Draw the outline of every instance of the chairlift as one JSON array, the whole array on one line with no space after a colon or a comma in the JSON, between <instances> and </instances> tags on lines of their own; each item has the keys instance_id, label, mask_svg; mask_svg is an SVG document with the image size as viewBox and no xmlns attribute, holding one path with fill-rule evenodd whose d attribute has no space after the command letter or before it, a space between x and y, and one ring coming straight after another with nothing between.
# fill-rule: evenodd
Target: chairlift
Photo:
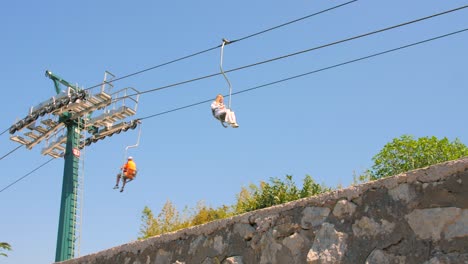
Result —
<instances>
[{"instance_id":1,"label":"chairlift","mask_svg":"<svg viewBox=\"0 0 468 264\"><path fill-rule=\"evenodd\" d=\"M133 181L135 177L136 177L138 172L138 168L136 166L133 174L129 175L125 174L125 169L121 169L121 170L122 171L117 174L116 186L115 184L114 189L118 189L120 181L122 181L122 186L120 192L123 192L125 187L127 183ZM134 145L130 145L125 148L124 161L125 162L128 158L130 161L130 157L127 157L128 151L128 149L138 147L141 135L141 125L140 125L137 139L137 143ZM134 129L137 125L141 123L139 119L133 121L132 124L130 128ZM128 173L128 168L127 171Z\"/></svg>"},{"instance_id":2,"label":"chairlift","mask_svg":"<svg viewBox=\"0 0 468 264\"><path fill-rule=\"evenodd\" d=\"M215 114L215 108L212 108L212 115L221 122L221 125L226 128L227 128L229 124L233 127L237 129L238 125L235 121L235 116L233 111L231 111L232 86L228 78L223 69L223 64L224 46L230 43L232 43L231 42L223 38L222 41L220 57L220 69L221 73L226 81L228 85L229 91L229 98L228 105L226 109L227 111L217 117ZM227 121L226 123L226 119L227 115L229 120L234 122L229 123Z\"/></svg>"},{"instance_id":3,"label":"chairlift","mask_svg":"<svg viewBox=\"0 0 468 264\"><path fill-rule=\"evenodd\" d=\"M140 120L136 120L132 125L131 127L132 129L136 128L137 125L139 125L137 140L136 144L134 145L132 145L126 146L124 156L124 164L127 159L128 151L131 148L137 148L139 145L140 140L141 136L141 122ZM135 177L137 175L138 169L137 169L135 173Z\"/></svg>"}]
</instances>

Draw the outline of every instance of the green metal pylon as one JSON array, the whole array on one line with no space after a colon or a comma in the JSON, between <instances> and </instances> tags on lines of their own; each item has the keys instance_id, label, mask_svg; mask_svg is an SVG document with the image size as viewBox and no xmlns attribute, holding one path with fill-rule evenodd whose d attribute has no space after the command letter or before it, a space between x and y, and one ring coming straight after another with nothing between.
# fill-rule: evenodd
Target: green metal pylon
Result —
<instances>
[{"instance_id":1,"label":"green metal pylon","mask_svg":"<svg viewBox=\"0 0 468 264\"><path fill-rule=\"evenodd\" d=\"M78 120L70 120L70 112L66 112L60 116L59 121L65 123L67 130L67 137L66 148L64 157L65 161L63 177L59 223L57 239L56 254L55 262L58 262L70 259L74 257L75 241L75 235L77 204L78 170L79 172L79 154L80 126ZM58 95L60 92L60 84L73 88L77 91L78 87L72 85L63 79L49 71L46 71L46 76L50 78L54 83L55 89Z\"/></svg>"},{"instance_id":2,"label":"green metal pylon","mask_svg":"<svg viewBox=\"0 0 468 264\"><path fill-rule=\"evenodd\" d=\"M55 261L57 262L67 260L74 257L75 241L76 209L76 205L79 163L79 153L78 146L80 133L79 132L79 124L75 121L69 121L67 124L67 141L65 154L64 158L65 160L62 189L58 234L57 239L56 256Z\"/></svg>"}]
</instances>

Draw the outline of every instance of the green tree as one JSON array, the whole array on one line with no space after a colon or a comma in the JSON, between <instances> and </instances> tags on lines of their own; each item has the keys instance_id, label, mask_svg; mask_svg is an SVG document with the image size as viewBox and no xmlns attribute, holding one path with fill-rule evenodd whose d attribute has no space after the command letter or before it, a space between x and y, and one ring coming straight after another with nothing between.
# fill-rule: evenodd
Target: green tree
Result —
<instances>
[{"instance_id":1,"label":"green tree","mask_svg":"<svg viewBox=\"0 0 468 264\"><path fill-rule=\"evenodd\" d=\"M180 220L179 213L175 207L170 200L167 200L167 201L163 207L160 214L158 216L158 221L161 232L162 233L171 232L176 230L180 223Z\"/></svg>"},{"instance_id":2,"label":"green tree","mask_svg":"<svg viewBox=\"0 0 468 264\"><path fill-rule=\"evenodd\" d=\"M140 229L140 235L139 239L144 239L149 237L158 235L178 230L183 228L188 227L188 223L181 220L179 213L170 200L167 200L157 217L155 219L154 215L149 207L145 206L142 212L142 218L141 216L142 223Z\"/></svg>"},{"instance_id":3,"label":"green tree","mask_svg":"<svg viewBox=\"0 0 468 264\"><path fill-rule=\"evenodd\" d=\"M416 139L409 135L404 135L399 138L395 138L391 142L387 143L379 153L373 157L373 167L360 176L360 180L374 180L394 175L411 170L428 166L434 164L457 159L468 155L468 149L458 138L451 142L445 137L440 140L434 136L430 137L423 137Z\"/></svg>"},{"instance_id":4,"label":"green tree","mask_svg":"<svg viewBox=\"0 0 468 264\"><path fill-rule=\"evenodd\" d=\"M237 196L237 203L234 207L237 214L260 209L311 196L329 191L331 189L322 185L315 183L311 176L307 175L306 176L303 181L303 186L301 190L296 186L291 175L286 175L286 179L282 180L278 178L270 178L270 183L261 181L258 187L250 184L249 189L243 188Z\"/></svg>"},{"instance_id":5,"label":"green tree","mask_svg":"<svg viewBox=\"0 0 468 264\"><path fill-rule=\"evenodd\" d=\"M205 205L204 202L199 202L194 213L190 218L190 225L193 226L198 225L217 220L226 218L232 216L233 214L228 206L224 205L215 209L215 208L210 207Z\"/></svg>"},{"instance_id":6,"label":"green tree","mask_svg":"<svg viewBox=\"0 0 468 264\"><path fill-rule=\"evenodd\" d=\"M250 211L251 209L255 207L255 203L254 194L259 192L259 187L253 184L250 184L249 187L250 188L242 187L241 190L237 196L237 201L235 205L234 204L234 209L237 214L239 214Z\"/></svg>"},{"instance_id":7,"label":"green tree","mask_svg":"<svg viewBox=\"0 0 468 264\"><path fill-rule=\"evenodd\" d=\"M12 250L11 245L5 242L0 242L0 249L3 250L10 251ZM7 257L8 255L6 253L0 252L0 256L4 256Z\"/></svg>"},{"instance_id":8,"label":"green tree","mask_svg":"<svg viewBox=\"0 0 468 264\"><path fill-rule=\"evenodd\" d=\"M156 218L151 210L146 205L142 212L139 240L154 236L192 226L198 225L232 216L238 214L271 206L329 191L330 189L314 182L311 176L307 175L304 179L302 189L299 189L294 182L292 176L287 175L285 181L278 178L271 178L269 183L265 182L261 182L258 186L252 184L248 188L242 188L240 192L237 196L237 203L232 206L223 205L217 208L213 208L204 204L203 202L198 202L196 207L193 210L185 209L187 215L181 216L169 200L166 203Z\"/></svg>"},{"instance_id":9,"label":"green tree","mask_svg":"<svg viewBox=\"0 0 468 264\"><path fill-rule=\"evenodd\" d=\"M142 223L140 227L140 235L139 239L143 239L156 235L157 231L156 229L157 225L157 223L156 225L157 219L155 219L153 214L150 208L146 206L145 206L142 212L142 214L141 219Z\"/></svg>"}]
</instances>

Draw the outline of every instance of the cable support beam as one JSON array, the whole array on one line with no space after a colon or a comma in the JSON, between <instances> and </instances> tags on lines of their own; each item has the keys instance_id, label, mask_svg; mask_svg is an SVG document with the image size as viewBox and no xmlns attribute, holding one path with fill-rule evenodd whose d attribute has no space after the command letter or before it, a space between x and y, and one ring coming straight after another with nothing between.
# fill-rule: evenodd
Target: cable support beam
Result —
<instances>
[{"instance_id":1,"label":"cable support beam","mask_svg":"<svg viewBox=\"0 0 468 264\"><path fill-rule=\"evenodd\" d=\"M65 144L67 140L67 135L57 138L57 134L62 127L71 122L78 122L80 127L85 129L91 134L95 133L101 127L107 127L118 121L136 114L139 95L137 90L131 87L122 89L110 95L101 90L101 92L96 94L92 94L88 91L81 90L75 94L71 88L67 87L67 90L56 97L54 97L36 107L32 107L28 116L24 119L17 122L10 128L10 132L16 133L24 128L29 130L17 135L12 135L10 139L25 146L29 149L47 139L46 147L40 152L44 155L49 155L56 158L63 157L65 153ZM137 96L131 96L127 99L125 98L112 100L112 97L124 96L136 92ZM91 113L105 108L104 112L95 118L91 118ZM44 113L42 112L46 112L51 115L39 120ZM91 120L86 121L86 125L82 125L83 118ZM58 120L53 120L54 115ZM55 136L54 140L50 139ZM41 126L42 123L45 127Z\"/></svg>"},{"instance_id":2,"label":"cable support beam","mask_svg":"<svg viewBox=\"0 0 468 264\"><path fill-rule=\"evenodd\" d=\"M138 119L137 119L127 122L122 122L120 123L107 128L105 128L99 131L95 134L90 137L86 138L85 140L80 143L79 148L82 149L86 146L88 146L100 140L103 140L104 138L113 136L115 134L119 134L119 133L128 131L130 129L134 129L142 122Z\"/></svg>"},{"instance_id":3,"label":"cable support beam","mask_svg":"<svg viewBox=\"0 0 468 264\"><path fill-rule=\"evenodd\" d=\"M17 131L19 131L35 122L38 118L47 114L56 113L62 109L68 107L69 104L73 104L79 100L85 100L88 95L83 89L77 92L71 92L71 89L66 92L56 97L53 97L44 103L32 108L29 114L24 118L18 121L9 128L10 134L14 134Z\"/></svg>"}]
</instances>

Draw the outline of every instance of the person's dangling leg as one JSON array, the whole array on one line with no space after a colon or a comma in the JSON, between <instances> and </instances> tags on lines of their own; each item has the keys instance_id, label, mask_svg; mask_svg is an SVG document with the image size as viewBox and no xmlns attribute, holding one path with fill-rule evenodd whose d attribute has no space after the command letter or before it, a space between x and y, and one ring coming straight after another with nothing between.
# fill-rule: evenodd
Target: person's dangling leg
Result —
<instances>
[{"instance_id":1,"label":"person's dangling leg","mask_svg":"<svg viewBox=\"0 0 468 264\"><path fill-rule=\"evenodd\" d=\"M228 123L234 128L240 127L239 126L236 121L235 113L233 111L229 110L227 110L226 117Z\"/></svg>"},{"instance_id":2,"label":"person's dangling leg","mask_svg":"<svg viewBox=\"0 0 468 264\"><path fill-rule=\"evenodd\" d=\"M230 118L233 124L236 124L237 123L235 113L232 111L230 111Z\"/></svg>"},{"instance_id":3,"label":"person's dangling leg","mask_svg":"<svg viewBox=\"0 0 468 264\"><path fill-rule=\"evenodd\" d=\"M121 178L121 173L118 173L117 175L116 186L115 184L114 189L118 189L119 187L119 182Z\"/></svg>"},{"instance_id":4,"label":"person's dangling leg","mask_svg":"<svg viewBox=\"0 0 468 264\"><path fill-rule=\"evenodd\" d=\"M120 191L121 192L125 191L124 190L124 188L127 182L127 178L124 176L122 181L123 183L122 187Z\"/></svg>"},{"instance_id":5,"label":"person's dangling leg","mask_svg":"<svg viewBox=\"0 0 468 264\"><path fill-rule=\"evenodd\" d=\"M135 176L136 172L132 170L128 169L124 174L123 179L123 184L121 189L120 192L123 192L124 190L125 185L133 180Z\"/></svg>"},{"instance_id":6,"label":"person's dangling leg","mask_svg":"<svg viewBox=\"0 0 468 264\"><path fill-rule=\"evenodd\" d=\"M231 120L230 111L229 109L226 109L225 115L225 119L224 119L226 123L231 124Z\"/></svg>"}]
</instances>

